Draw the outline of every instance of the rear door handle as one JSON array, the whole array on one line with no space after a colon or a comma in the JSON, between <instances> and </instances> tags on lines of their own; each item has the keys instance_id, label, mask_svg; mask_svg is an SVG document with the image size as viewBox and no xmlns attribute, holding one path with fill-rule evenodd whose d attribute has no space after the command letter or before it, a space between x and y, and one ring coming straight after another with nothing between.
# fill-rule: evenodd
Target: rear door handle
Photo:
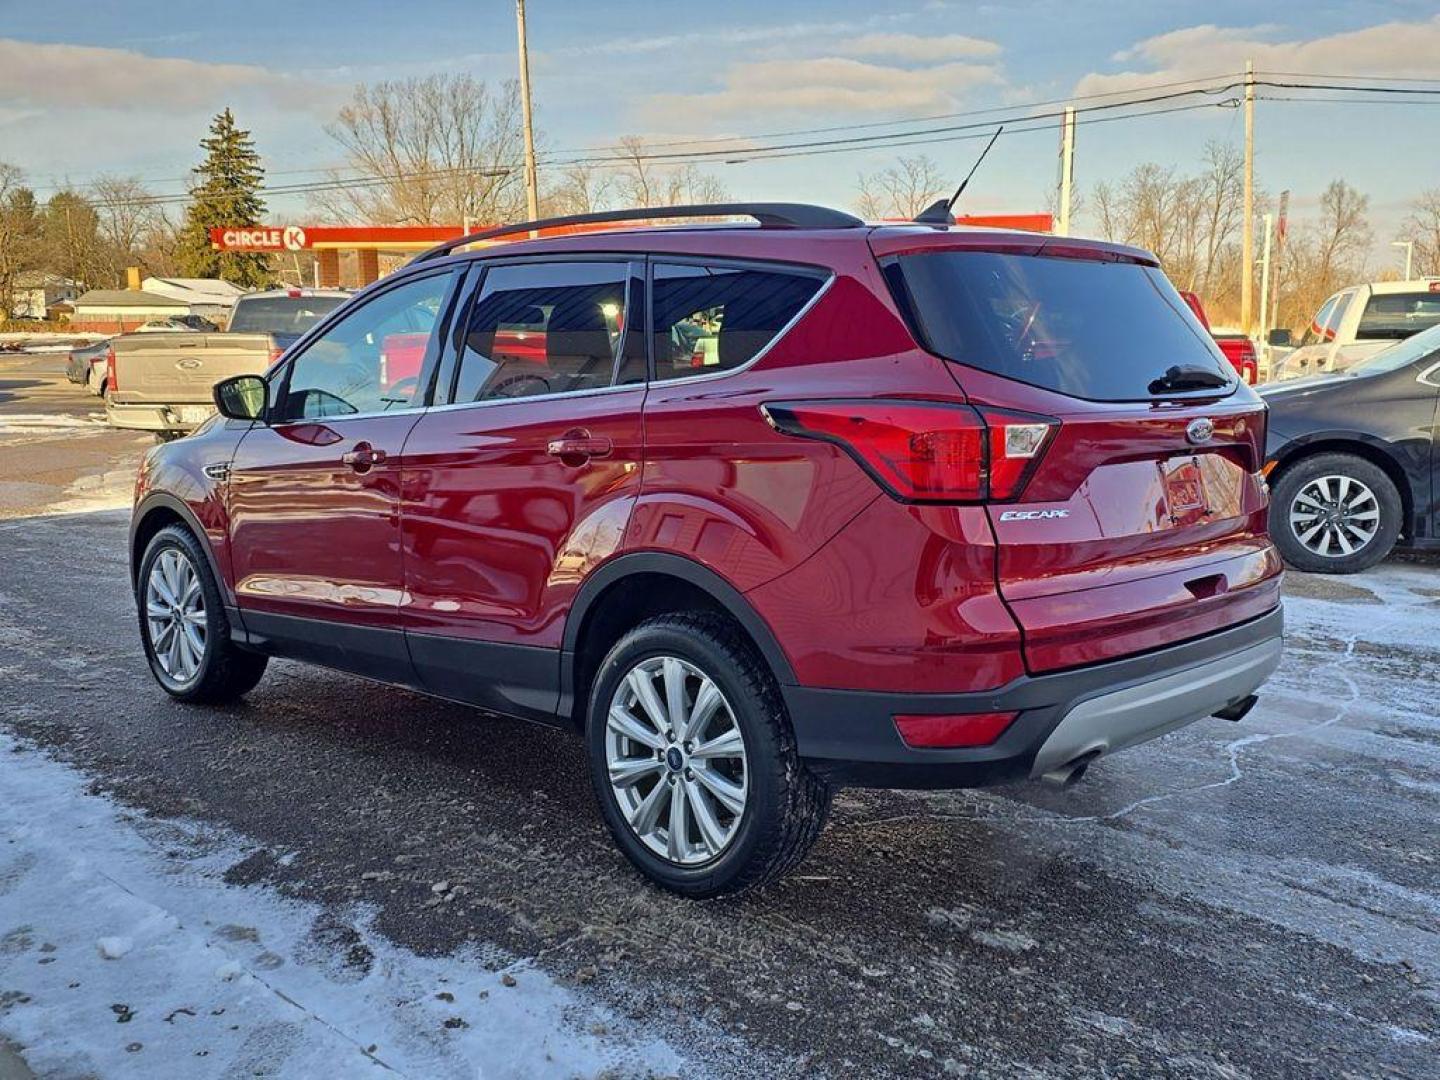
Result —
<instances>
[{"instance_id":1,"label":"rear door handle","mask_svg":"<svg viewBox=\"0 0 1440 1080\"><path fill-rule=\"evenodd\" d=\"M342 454L341 461L357 473L366 472L374 466L384 462L387 456L385 451L373 447L367 442L363 441L356 444L353 449Z\"/></svg>"},{"instance_id":2,"label":"rear door handle","mask_svg":"<svg viewBox=\"0 0 1440 1080\"><path fill-rule=\"evenodd\" d=\"M568 463L580 463L591 458L610 456L613 450L613 445L610 439L603 437L592 437L588 431L580 430L572 430L548 443L547 453Z\"/></svg>"}]
</instances>

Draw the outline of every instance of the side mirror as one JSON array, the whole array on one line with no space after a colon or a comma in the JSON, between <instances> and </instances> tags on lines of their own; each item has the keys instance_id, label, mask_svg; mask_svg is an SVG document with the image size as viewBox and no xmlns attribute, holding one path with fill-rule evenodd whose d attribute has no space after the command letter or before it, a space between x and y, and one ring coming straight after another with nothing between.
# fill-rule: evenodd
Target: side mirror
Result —
<instances>
[{"instance_id":1,"label":"side mirror","mask_svg":"<svg viewBox=\"0 0 1440 1080\"><path fill-rule=\"evenodd\" d=\"M228 378L217 383L213 389L213 396L218 412L226 418L251 421L263 420L268 400L269 382L261 375L245 374Z\"/></svg>"},{"instance_id":2,"label":"side mirror","mask_svg":"<svg viewBox=\"0 0 1440 1080\"><path fill-rule=\"evenodd\" d=\"M1271 346L1280 347L1291 347L1293 343L1292 333L1290 329L1286 328L1272 328L1267 335L1267 344Z\"/></svg>"}]
</instances>

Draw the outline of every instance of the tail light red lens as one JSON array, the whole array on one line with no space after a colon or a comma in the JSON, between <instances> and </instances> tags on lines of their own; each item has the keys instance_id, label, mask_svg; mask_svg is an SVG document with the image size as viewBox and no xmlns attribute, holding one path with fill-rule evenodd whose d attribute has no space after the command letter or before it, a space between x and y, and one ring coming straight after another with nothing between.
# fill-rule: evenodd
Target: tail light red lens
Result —
<instances>
[{"instance_id":1,"label":"tail light red lens","mask_svg":"<svg viewBox=\"0 0 1440 1080\"><path fill-rule=\"evenodd\" d=\"M936 715L897 715L893 717L896 727L905 743L912 748L958 748L987 746L993 744L1015 719L1016 712L997 712L991 713Z\"/></svg>"},{"instance_id":2,"label":"tail light red lens","mask_svg":"<svg viewBox=\"0 0 1440 1080\"><path fill-rule=\"evenodd\" d=\"M1059 424L1054 419L960 404L921 401L845 400L769 403L761 408L774 427L786 434L829 441L845 448L890 494L908 502L971 502L1016 499Z\"/></svg>"},{"instance_id":3,"label":"tail light red lens","mask_svg":"<svg viewBox=\"0 0 1440 1080\"><path fill-rule=\"evenodd\" d=\"M113 392L118 390L116 370L116 357L113 347L107 351L106 358L106 387L108 391Z\"/></svg>"}]
</instances>

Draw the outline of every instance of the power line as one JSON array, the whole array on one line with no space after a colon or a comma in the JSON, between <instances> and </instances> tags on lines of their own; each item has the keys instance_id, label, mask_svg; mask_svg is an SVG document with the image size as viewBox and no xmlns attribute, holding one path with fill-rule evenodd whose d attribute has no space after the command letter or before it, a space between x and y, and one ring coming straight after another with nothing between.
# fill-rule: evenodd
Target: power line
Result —
<instances>
[{"instance_id":1,"label":"power line","mask_svg":"<svg viewBox=\"0 0 1440 1080\"><path fill-rule=\"evenodd\" d=\"M1024 105L955 113L953 117L1007 114L1008 118L835 138L666 153L615 154L616 147L602 147L598 153L544 159L547 169L583 164L598 169L626 168L638 162L678 165L720 162L748 163L762 160L826 155L878 148L902 148L975 138L975 131L987 132L1000 122L1014 126L1020 134L1062 117L1063 111L1025 112L1039 105ZM264 187L261 194L270 197L389 186L394 183L444 179L464 175L502 177L520 166L516 163L498 163L485 167L459 167L401 172L385 176L331 177L324 180ZM1218 85L1202 86L1094 104L1076 110L1081 113L1114 112L1112 116L1079 118L1076 122L1086 124L1215 107L1235 107L1235 99L1197 102L1174 108L1134 111L1139 106L1180 100L1201 95L1212 98L1245 85L1241 79ZM1440 88L1424 88L1280 81L1255 79L1256 87L1352 94L1385 93L1372 103L1429 103L1440 95ZM233 192L153 194L131 200L96 201L96 207L183 204L198 198L223 198ZM1346 102L1360 99L1336 97L1298 98L1293 100ZM878 125L857 125L845 128L811 129L816 133L872 127ZM1275 95L1264 100L1291 100ZM1089 96L1111 97L1114 93ZM1193 79L1175 85L1189 85Z\"/></svg>"}]
</instances>

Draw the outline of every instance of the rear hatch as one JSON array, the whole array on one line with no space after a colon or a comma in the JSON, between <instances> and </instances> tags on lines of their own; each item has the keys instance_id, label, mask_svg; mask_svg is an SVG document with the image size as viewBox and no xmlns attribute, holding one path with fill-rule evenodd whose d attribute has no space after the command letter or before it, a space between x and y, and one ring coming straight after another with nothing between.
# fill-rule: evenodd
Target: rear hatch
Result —
<instances>
[{"instance_id":1,"label":"rear hatch","mask_svg":"<svg viewBox=\"0 0 1440 1080\"><path fill-rule=\"evenodd\" d=\"M1135 654L1209 633L1265 613L1278 603L1280 562L1266 534L1266 494L1259 472L1264 460L1265 406L1245 385L1160 270L1141 253L1080 242L1035 238L1001 250L947 247L943 233L918 246L895 242L876 252L921 344L943 359L972 404L1021 413L1012 446L1025 460L990 464L1024 469L1024 480L986 508L996 537L998 589L1022 629L1027 667L1047 671ZM993 453L1010 454L1003 437Z\"/></svg>"}]
</instances>

